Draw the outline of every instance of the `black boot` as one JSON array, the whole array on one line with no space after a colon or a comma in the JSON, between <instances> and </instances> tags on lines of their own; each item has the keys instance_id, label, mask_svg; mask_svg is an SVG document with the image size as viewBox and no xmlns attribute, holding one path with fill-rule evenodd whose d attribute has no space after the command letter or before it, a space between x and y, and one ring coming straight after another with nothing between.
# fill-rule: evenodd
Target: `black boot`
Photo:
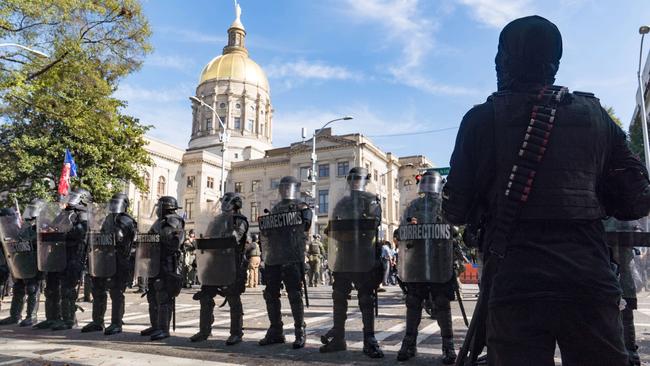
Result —
<instances>
[{"instance_id":1,"label":"black boot","mask_svg":"<svg viewBox=\"0 0 650 366\"><path fill-rule=\"evenodd\" d=\"M264 338L258 341L258 344L262 346L284 343L286 342L283 332L283 325L281 313L281 303L279 298L272 298L264 291L264 297L266 301L267 311L268 317L270 322L270 326Z\"/></svg>"},{"instance_id":2,"label":"black boot","mask_svg":"<svg viewBox=\"0 0 650 366\"><path fill-rule=\"evenodd\" d=\"M11 302L10 310L10 314L7 318L0 320L0 325L13 325L18 324L21 319L21 315L24 304L24 294L17 294L15 290Z\"/></svg>"},{"instance_id":3,"label":"black boot","mask_svg":"<svg viewBox=\"0 0 650 366\"><path fill-rule=\"evenodd\" d=\"M150 336L155 333L159 330L158 319L158 309L155 300L149 302L148 309L150 321L151 326L141 331L140 334L142 336Z\"/></svg>"},{"instance_id":4,"label":"black boot","mask_svg":"<svg viewBox=\"0 0 650 366\"><path fill-rule=\"evenodd\" d=\"M199 332L189 338L191 342L199 342L204 341L208 339L212 332L212 325L214 321L214 317L213 313L215 305L214 299L208 296L206 296L205 292L202 292L203 296L199 298L200 300L200 315Z\"/></svg>"},{"instance_id":5,"label":"black boot","mask_svg":"<svg viewBox=\"0 0 650 366\"><path fill-rule=\"evenodd\" d=\"M290 302L291 309L294 320L295 339L292 345L293 349L299 349L304 347L306 342L306 324L304 321L304 308L301 290L296 292L292 292L288 295Z\"/></svg>"},{"instance_id":6,"label":"black boot","mask_svg":"<svg viewBox=\"0 0 650 366\"><path fill-rule=\"evenodd\" d=\"M35 284L27 286L26 316L20 323L19 326L24 327L28 327L32 325L37 322L37 314L39 306L40 290L40 286L37 282Z\"/></svg>"},{"instance_id":7,"label":"black boot","mask_svg":"<svg viewBox=\"0 0 650 366\"><path fill-rule=\"evenodd\" d=\"M104 335L112 335L117 334L122 332L123 318L125 305L123 291L122 293L120 289L120 293L116 294L111 294L112 305L111 314L111 323L104 331Z\"/></svg>"},{"instance_id":8,"label":"black boot","mask_svg":"<svg viewBox=\"0 0 650 366\"><path fill-rule=\"evenodd\" d=\"M629 363L632 366L640 366L641 364L640 357L638 353L638 347L636 343L635 334L634 320L633 315L633 309L626 307L622 312L621 310L621 315L623 326L624 343L628 353Z\"/></svg>"},{"instance_id":9,"label":"black boot","mask_svg":"<svg viewBox=\"0 0 650 366\"><path fill-rule=\"evenodd\" d=\"M171 318L171 304L161 304L158 308L158 320L159 330L151 334L150 338L152 341L161 340L169 337L170 335L169 330Z\"/></svg>"},{"instance_id":10,"label":"black boot","mask_svg":"<svg viewBox=\"0 0 650 366\"><path fill-rule=\"evenodd\" d=\"M348 307L347 298L347 294L344 294L335 290L332 292L333 306L333 327L325 335L321 336L321 343L324 345L319 348L320 353L327 353L347 350L347 345L345 339L345 324L347 317L347 311Z\"/></svg>"},{"instance_id":11,"label":"black boot","mask_svg":"<svg viewBox=\"0 0 650 366\"><path fill-rule=\"evenodd\" d=\"M363 328L364 340L363 353L372 358L383 358L384 355L374 335L374 323L375 319L374 306L374 296L367 296L367 295L359 299L360 307L362 315Z\"/></svg>"},{"instance_id":12,"label":"black boot","mask_svg":"<svg viewBox=\"0 0 650 366\"><path fill-rule=\"evenodd\" d=\"M410 336L405 336L402 343L400 350L398 351L397 358L398 361L406 361L416 356L417 352L417 345L416 343L417 339Z\"/></svg>"},{"instance_id":13,"label":"black boot","mask_svg":"<svg viewBox=\"0 0 650 366\"><path fill-rule=\"evenodd\" d=\"M106 310L107 302L106 304L107 298L99 296L93 296L94 300L92 306L92 321L83 327L82 326L81 332L84 333L99 331L104 330L104 318ZM95 291L95 295L98 293Z\"/></svg>"},{"instance_id":14,"label":"black boot","mask_svg":"<svg viewBox=\"0 0 650 366\"><path fill-rule=\"evenodd\" d=\"M72 329L76 324L76 315L75 317L76 309L76 288L68 288L66 289L62 289L61 306L61 320L52 325L51 329L55 331Z\"/></svg>"},{"instance_id":15,"label":"black boot","mask_svg":"<svg viewBox=\"0 0 650 366\"><path fill-rule=\"evenodd\" d=\"M230 306L230 335L225 344L229 346L237 344L242 341L243 333L243 310L241 302L241 298L238 296L228 297L228 302Z\"/></svg>"},{"instance_id":16,"label":"black boot","mask_svg":"<svg viewBox=\"0 0 650 366\"><path fill-rule=\"evenodd\" d=\"M61 313L60 302L58 298L54 299L53 296L48 296L46 291L45 304L45 312L46 320L40 322L33 326L36 329L48 329L52 327L61 317Z\"/></svg>"},{"instance_id":17,"label":"black boot","mask_svg":"<svg viewBox=\"0 0 650 366\"><path fill-rule=\"evenodd\" d=\"M417 354L417 342L418 328L421 321L423 302L421 298L412 294L411 295L407 295L405 303L407 308L406 313L406 325L405 336L403 340L401 348L398 353L397 358L398 361L405 361L413 357ZM416 292L415 288L412 288L411 293L415 293Z\"/></svg>"},{"instance_id":18,"label":"black boot","mask_svg":"<svg viewBox=\"0 0 650 366\"><path fill-rule=\"evenodd\" d=\"M446 365L451 365L455 363L457 356L455 351L454 348L453 338L443 338L442 347L443 358L442 359L442 363Z\"/></svg>"}]
</instances>

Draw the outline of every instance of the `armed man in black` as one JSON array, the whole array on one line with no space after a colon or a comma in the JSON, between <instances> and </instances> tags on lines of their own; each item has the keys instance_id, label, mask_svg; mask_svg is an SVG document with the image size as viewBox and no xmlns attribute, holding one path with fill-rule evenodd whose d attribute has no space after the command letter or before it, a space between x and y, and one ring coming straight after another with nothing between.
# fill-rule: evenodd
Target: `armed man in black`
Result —
<instances>
[{"instance_id":1,"label":"armed man in black","mask_svg":"<svg viewBox=\"0 0 650 366\"><path fill-rule=\"evenodd\" d=\"M92 321L82 328L81 332L91 332L103 330L105 335L112 335L122 332L122 320L125 309L125 301L124 292L130 277L130 254L137 231L137 223L127 212L129 205L129 200L127 195L123 193L115 193L109 203L107 212L102 211L92 217L91 231L89 239L89 271L92 281L92 296L93 300ZM111 316L111 324L104 330L104 316L107 306L107 290L110 295L112 303Z\"/></svg>"},{"instance_id":2,"label":"armed man in black","mask_svg":"<svg viewBox=\"0 0 650 366\"><path fill-rule=\"evenodd\" d=\"M21 223L19 218L10 212L8 216L0 216L0 231L2 244L4 251L7 255L7 262L14 281L13 288L13 293L9 317L0 321L0 325L9 325L19 323L20 327L31 326L36 322L39 302L42 273L37 270L37 244L36 219L45 204L44 200L34 199L26 208L22 217L25 222ZM21 322L21 314L26 301L26 317Z\"/></svg>"},{"instance_id":3,"label":"armed man in black","mask_svg":"<svg viewBox=\"0 0 650 366\"><path fill-rule=\"evenodd\" d=\"M261 346L285 342L281 310L280 292L283 284L287 293L294 321L295 339L292 346L295 349L303 348L306 341L302 287L304 287L305 267L305 243L312 219L311 211L306 203L300 199L300 181L291 176L286 176L281 179L278 189L281 200L272 209L270 214L259 217L260 236L262 243L262 254L265 265L264 278L266 285L263 295L266 303L270 326L265 336L259 342Z\"/></svg>"},{"instance_id":4,"label":"armed man in black","mask_svg":"<svg viewBox=\"0 0 650 366\"><path fill-rule=\"evenodd\" d=\"M48 214L53 212L51 205L42 211L37 219L39 233L38 238L38 269L46 273L45 302L45 310L46 320L36 324L34 328L43 329L61 330L70 329L76 325L76 301L85 261L87 245L86 239L89 211L92 201L91 195L86 189L76 189L69 194L64 210L48 223L46 218ZM54 207L55 211L59 207Z\"/></svg>"},{"instance_id":5,"label":"armed man in black","mask_svg":"<svg viewBox=\"0 0 650 366\"><path fill-rule=\"evenodd\" d=\"M419 186L419 197L412 201L405 210L403 222L399 229L400 251L400 259L398 263L398 274L406 289L406 327L405 336L397 356L398 361L405 361L415 356L417 349L417 337L424 301L432 301L432 312L439 325L442 339L443 364L453 364L457 358L454 350L452 320L450 302L454 297L454 290L457 285L453 267L454 257L454 227L441 218L441 192L443 180L441 175L436 171L423 174ZM410 223L415 217L417 224Z\"/></svg>"},{"instance_id":6,"label":"armed man in black","mask_svg":"<svg viewBox=\"0 0 650 366\"><path fill-rule=\"evenodd\" d=\"M185 220L175 212L179 209L176 198L169 196L164 196L159 198L156 211L157 219L146 235L139 234L136 252L136 276L148 278L147 287L147 301L149 305L149 316L151 326L139 333L143 336L150 336L150 340L160 340L170 337L169 329L175 303L175 297L179 294L182 287L182 278L179 267L180 247L184 239Z\"/></svg>"},{"instance_id":7,"label":"armed man in black","mask_svg":"<svg viewBox=\"0 0 650 366\"><path fill-rule=\"evenodd\" d=\"M384 355L375 337L374 329L376 297L376 291L382 281L383 271L380 259L381 251L379 247L378 230L381 223L381 208L377 195L365 191L371 177L366 168L354 167L349 172L347 179L349 194L343 197L336 205L325 233L329 236L328 247L328 263L333 273L332 295L333 303L333 326L321 339L322 345L319 352L326 353L346 350L347 346L345 339L345 323L347 318L348 298L353 288L357 288L359 308L362 314L363 330L363 353L372 358L382 358Z\"/></svg>"},{"instance_id":8,"label":"armed man in black","mask_svg":"<svg viewBox=\"0 0 650 366\"><path fill-rule=\"evenodd\" d=\"M456 225L469 224L480 229L486 263L481 281L481 293L465 344L459 354L458 365L469 365L480 353L486 340L489 365L553 365L556 342L560 347L563 365L618 366L628 365L628 357L623 343L619 306L621 290L611 265L601 218L608 214L623 220L637 219L649 213L650 193L646 170L629 150L625 134L611 119L593 94L580 92L569 93L565 87L552 86L562 53L562 38L556 26L544 18L532 16L514 20L501 31L496 59L498 90L486 102L471 109L462 121L451 160L451 170L443 192L443 212L447 220ZM471 345L469 358L464 360Z\"/></svg>"},{"instance_id":9,"label":"armed man in black","mask_svg":"<svg viewBox=\"0 0 650 366\"><path fill-rule=\"evenodd\" d=\"M198 274L201 285L201 290L193 296L193 300L200 300L200 331L189 339L193 342L205 341L211 334L214 320L215 296L219 295L224 296L230 308L230 336L226 341L226 345L234 345L242 341L243 333L243 309L240 295L245 291L247 278L248 260L245 255L245 249L247 234L249 226L247 218L240 213L243 204L241 198L237 193L227 192L221 199L221 213L212 218L203 237L197 240L196 258ZM208 211L201 216L214 215Z\"/></svg>"}]
</instances>

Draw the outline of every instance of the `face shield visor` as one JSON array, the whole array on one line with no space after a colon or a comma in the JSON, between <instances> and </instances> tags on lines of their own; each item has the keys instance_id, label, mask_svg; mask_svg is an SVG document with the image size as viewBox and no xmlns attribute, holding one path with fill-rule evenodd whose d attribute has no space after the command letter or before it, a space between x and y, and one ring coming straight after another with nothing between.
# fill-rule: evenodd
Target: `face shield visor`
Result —
<instances>
[{"instance_id":1,"label":"face shield visor","mask_svg":"<svg viewBox=\"0 0 650 366\"><path fill-rule=\"evenodd\" d=\"M24 220L33 220L37 218L41 211L44 205L41 203L30 203L25 209L23 216Z\"/></svg>"},{"instance_id":2,"label":"face shield visor","mask_svg":"<svg viewBox=\"0 0 650 366\"><path fill-rule=\"evenodd\" d=\"M353 175L348 175L347 180L348 185L351 191L365 191L366 186L368 183L368 176L364 176L356 174L351 174Z\"/></svg>"},{"instance_id":3,"label":"face shield visor","mask_svg":"<svg viewBox=\"0 0 650 366\"><path fill-rule=\"evenodd\" d=\"M430 175L426 173L422 178L419 184L419 193L425 193L440 194L442 190L443 183L443 179L441 175L435 174Z\"/></svg>"},{"instance_id":4,"label":"face shield visor","mask_svg":"<svg viewBox=\"0 0 650 366\"><path fill-rule=\"evenodd\" d=\"M126 213L127 207L126 203L124 199L115 198L110 200L109 205L109 213L114 214Z\"/></svg>"},{"instance_id":5,"label":"face shield visor","mask_svg":"<svg viewBox=\"0 0 650 366\"><path fill-rule=\"evenodd\" d=\"M299 198L300 192L300 183L290 182L292 183L280 183L278 187L280 197L283 199L291 199L291 200Z\"/></svg>"}]
</instances>

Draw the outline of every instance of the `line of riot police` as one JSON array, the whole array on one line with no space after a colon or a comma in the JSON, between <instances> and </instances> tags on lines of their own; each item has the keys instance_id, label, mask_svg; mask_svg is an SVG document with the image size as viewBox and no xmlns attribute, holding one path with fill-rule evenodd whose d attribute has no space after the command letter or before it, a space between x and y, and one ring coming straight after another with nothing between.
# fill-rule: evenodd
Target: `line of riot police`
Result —
<instances>
[{"instance_id":1,"label":"line of riot police","mask_svg":"<svg viewBox=\"0 0 650 366\"><path fill-rule=\"evenodd\" d=\"M156 212L156 221L148 228L139 224L127 213L129 201L125 194L117 194L105 205L93 204L89 192L76 189L63 205L34 201L25 211L23 224L10 214L2 218L2 243L15 284L10 318L2 321L5 325L19 322L25 287L28 295L28 313L24 326L35 322L39 278L45 277L46 319L34 326L40 329L70 329L75 325L76 299L86 256L93 287L92 321L81 328L82 332L104 331L106 335L122 332L124 308L124 292L129 281L131 251L135 247L135 278L146 279L150 326L140 333L154 341L170 337L170 324L174 317L175 300L184 282L180 269L180 251L184 238L185 223L175 198L167 196L160 198L152 210ZM346 188L335 206L325 232L328 237L328 267L332 273L333 327L321 337L323 353L346 350L345 329L350 291L356 288L363 322L363 352L371 358L380 358L384 356L375 336L375 317L377 313L377 291L383 276L379 235L382 214L379 196L366 191L370 176L365 168L354 167L348 173ZM440 217L440 197L441 177L435 172L423 176L419 197L409 205L401 226L399 277L406 291L407 319L406 334L397 359L404 360L414 357L423 301L432 302L443 339L443 363L448 364L455 360L450 307L456 283L453 271L453 228ZM294 322L294 350L304 347L306 340L304 306L308 304L307 287L318 283L320 259L324 257L325 249L317 236L306 246L313 217L309 205L300 198L300 181L288 175L279 182L277 203L257 219L266 286L263 293L270 325L266 334L258 343L263 346L285 342L280 299L282 287L286 290ZM195 343L211 336L216 295L226 298L221 306L229 304L231 324L227 346L239 343L244 335L241 295L246 288L250 258L261 250L247 250L249 220L241 213L242 199L237 193L227 192L220 201L220 207L201 212L200 218L207 229L196 242L195 256L201 289L192 297L200 303L199 332L189 339ZM105 328L104 319L109 294L112 301L111 324ZM306 253L310 258L311 276L307 280Z\"/></svg>"}]
</instances>

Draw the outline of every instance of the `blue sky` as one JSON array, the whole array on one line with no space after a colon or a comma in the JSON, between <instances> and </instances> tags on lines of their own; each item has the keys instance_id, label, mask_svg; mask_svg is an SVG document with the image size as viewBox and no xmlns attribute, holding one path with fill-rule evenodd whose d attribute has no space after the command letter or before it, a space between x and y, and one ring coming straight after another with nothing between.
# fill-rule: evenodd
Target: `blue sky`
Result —
<instances>
[{"instance_id":1,"label":"blue sky","mask_svg":"<svg viewBox=\"0 0 650 366\"><path fill-rule=\"evenodd\" d=\"M499 32L507 22L521 16L538 14L556 23L563 34L564 52L556 83L577 90L594 92L605 105L612 106L627 126L635 106L636 79L639 45L638 26L650 23L650 2L643 0L616 1L612 0L314 0L241 0L242 20L248 33L247 44L251 56L267 73L271 86L271 98L275 109L273 143L278 147L300 139L301 126L311 130L336 117L350 115L356 119L334 123L334 133L362 132L385 150L401 156L423 154L439 166L447 166L461 118L472 105L480 103L496 88L494 62ZM183 148L187 147L191 128L191 108L188 96L194 94L202 68L214 57L220 54L226 42L226 30L235 17L232 0L149 0L143 2L144 11L151 24L154 52L147 57L141 70L122 81L116 96L128 102L127 112L154 126L151 135Z\"/></svg>"}]
</instances>

